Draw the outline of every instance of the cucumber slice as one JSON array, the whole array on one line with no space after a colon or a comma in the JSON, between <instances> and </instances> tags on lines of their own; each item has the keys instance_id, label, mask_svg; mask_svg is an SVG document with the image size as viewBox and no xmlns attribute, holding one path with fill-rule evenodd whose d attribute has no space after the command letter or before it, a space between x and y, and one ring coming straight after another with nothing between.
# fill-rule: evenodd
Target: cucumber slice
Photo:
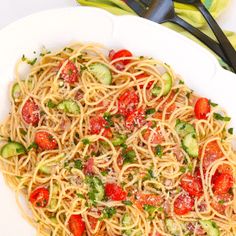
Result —
<instances>
[{"instance_id":1,"label":"cucumber slice","mask_svg":"<svg viewBox=\"0 0 236 236\"><path fill-rule=\"evenodd\" d=\"M58 201L57 196L58 195L60 190L58 185L56 184L54 184L51 191L52 191L52 194L49 206L50 209L55 209L57 206Z\"/></svg>"},{"instance_id":2,"label":"cucumber slice","mask_svg":"<svg viewBox=\"0 0 236 236\"><path fill-rule=\"evenodd\" d=\"M220 234L218 227L215 222L214 222L210 220L200 220L200 223L204 230L206 231L207 235L208 236L219 236Z\"/></svg>"},{"instance_id":3,"label":"cucumber slice","mask_svg":"<svg viewBox=\"0 0 236 236\"><path fill-rule=\"evenodd\" d=\"M93 76L94 75L102 84L108 85L111 84L112 80L112 75L110 69L105 65L101 63L94 63L89 66L89 70Z\"/></svg>"},{"instance_id":4,"label":"cucumber slice","mask_svg":"<svg viewBox=\"0 0 236 236\"><path fill-rule=\"evenodd\" d=\"M18 83L15 83L12 88L12 92L11 93L14 100L20 97L21 95L21 91L20 87Z\"/></svg>"},{"instance_id":5,"label":"cucumber slice","mask_svg":"<svg viewBox=\"0 0 236 236\"><path fill-rule=\"evenodd\" d=\"M4 158L8 158L14 156L16 156L26 153L26 149L22 144L17 142L11 141L6 144L1 148L1 152L0 152L2 157Z\"/></svg>"},{"instance_id":6,"label":"cucumber slice","mask_svg":"<svg viewBox=\"0 0 236 236\"><path fill-rule=\"evenodd\" d=\"M168 218L169 219L166 219L165 223L168 231L173 235L177 236L180 235L180 231L177 225L173 220Z\"/></svg>"},{"instance_id":7,"label":"cucumber slice","mask_svg":"<svg viewBox=\"0 0 236 236\"><path fill-rule=\"evenodd\" d=\"M163 81L164 79L164 87L163 94L161 95L165 96L169 93L172 87L172 78L170 74L166 72L166 74L165 72L162 76ZM161 88L156 85L155 85L152 90L153 91L151 91L154 96L159 96L160 92L161 92Z\"/></svg>"},{"instance_id":8,"label":"cucumber slice","mask_svg":"<svg viewBox=\"0 0 236 236\"><path fill-rule=\"evenodd\" d=\"M181 138L182 138L188 134L190 133L194 133L196 132L194 127L192 127L194 126L188 123L183 121L180 121L176 123L175 129Z\"/></svg>"},{"instance_id":9,"label":"cucumber slice","mask_svg":"<svg viewBox=\"0 0 236 236\"><path fill-rule=\"evenodd\" d=\"M57 105L57 109L58 109L65 112L66 113L75 114L75 115L80 113L80 109L77 103L74 101L70 99L66 100L65 100L61 102Z\"/></svg>"},{"instance_id":10,"label":"cucumber slice","mask_svg":"<svg viewBox=\"0 0 236 236\"><path fill-rule=\"evenodd\" d=\"M104 187L102 182L98 177L92 176L87 176L86 178L86 182L89 186L89 193L88 193L90 200L95 201L99 201L103 200L105 194Z\"/></svg>"},{"instance_id":11,"label":"cucumber slice","mask_svg":"<svg viewBox=\"0 0 236 236\"><path fill-rule=\"evenodd\" d=\"M198 157L199 151L198 143L196 138L196 134L194 133L190 133L188 134L183 138L182 142L182 146L185 151L190 155L188 156L194 157Z\"/></svg>"}]
</instances>

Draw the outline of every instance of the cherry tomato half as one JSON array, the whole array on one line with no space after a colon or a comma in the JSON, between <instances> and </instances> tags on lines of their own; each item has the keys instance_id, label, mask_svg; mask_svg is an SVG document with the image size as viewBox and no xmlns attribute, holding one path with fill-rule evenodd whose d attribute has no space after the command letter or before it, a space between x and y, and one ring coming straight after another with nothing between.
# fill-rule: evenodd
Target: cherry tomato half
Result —
<instances>
[{"instance_id":1,"label":"cherry tomato half","mask_svg":"<svg viewBox=\"0 0 236 236\"><path fill-rule=\"evenodd\" d=\"M137 127L140 128L141 126L145 124L145 114L143 109L141 108L140 108L136 110L132 113L128 115L130 116L127 116L125 120L125 124L126 128L130 130L134 130L136 126Z\"/></svg>"},{"instance_id":2,"label":"cherry tomato half","mask_svg":"<svg viewBox=\"0 0 236 236\"><path fill-rule=\"evenodd\" d=\"M182 188L192 196L196 196L198 197L202 196L203 193L202 188L202 184L201 179L192 175L188 173L186 174L184 174L181 179L181 183L180 184Z\"/></svg>"},{"instance_id":3,"label":"cherry tomato half","mask_svg":"<svg viewBox=\"0 0 236 236\"><path fill-rule=\"evenodd\" d=\"M210 107L210 103L208 99L206 98L199 98L196 103L194 109L195 115L197 119L207 119L207 115L209 114L211 109Z\"/></svg>"},{"instance_id":4,"label":"cherry tomato half","mask_svg":"<svg viewBox=\"0 0 236 236\"><path fill-rule=\"evenodd\" d=\"M112 138L112 133L111 129L107 127L108 125L108 123L103 117L99 116L97 117L92 117L90 120L90 130L91 134L99 134L103 128L104 130L102 134L104 137L108 138Z\"/></svg>"},{"instance_id":5,"label":"cherry tomato half","mask_svg":"<svg viewBox=\"0 0 236 236\"><path fill-rule=\"evenodd\" d=\"M126 90L126 91L122 93L118 99L118 112L123 115L126 116L135 111L139 102L139 98L135 91L136 90Z\"/></svg>"},{"instance_id":6,"label":"cherry tomato half","mask_svg":"<svg viewBox=\"0 0 236 236\"><path fill-rule=\"evenodd\" d=\"M107 197L115 201L120 201L125 200L127 196L127 192L124 191L121 186L118 185L114 183L106 183L105 188L105 192Z\"/></svg>"},{"instance_id":7,"label":"cherry tomato half","mask_svg":"<svg viewBox=\"0 0 236 236\"><path fill-rule=\"evenodd\" d=\"M190 195L186 193L183 193L179 195L176 199L174 203L174 212L178 215L184 215L191 211L191 210L194 205L194 200Z\"/></svg>"},{"instance_id":8,"label":"cherry tomato half","mask_svg":"<svg viewBox=\"0 0 236 236\"><path fill-rule=\"evenodd\" d=\"M39 147L44 150L53 150L57 148L58 146L57 142L50 133L49 133L45 131L38 131L37 133L36 131L35 138L35 142L38 146Z\"/></svg>"},{"instance_id":9,"label":"cherry tomato half","mask_svg":"<svg viewBox=\"0 0 236 236\"><path fill-rule=\"evenodd\" d=\"M42 208L46 207L48 205L49 197L49 190L47 188L43 187L40 187L31 192L29 199L30 201L33 205L33 206L37 207Z\"/></svg>"},{"instance_id":10,"label":"cherry tomato half","mask_svg":"<svg viewBox=\"0 0 236 236\"><path fill-rule=\"evenodd\" d=\"M233 187L233 176L231 174L227 174L227 173L225 174L220 174L217 176L216 177L213 181L213 186L214 194L222 194L227 193L230 189L231 188Z\"/></svg>"},{"instance_id":11,"label":"cherry tomato half","mask_svg":"<svg viewBox=\"0 0 236 236\"><path fill-rule=\"evenodd\" d=\"M38 105L36 104L32 98L29 98L24 104L22 108L22 117L24 121L28 124L33 124L31 125L36 126L38 123L40 119L40 113Z\"/></svg>"},{"instance_id":12,"label":"cherry tomato half","mask_svg":"<svg viewBox=\"0 0 236 236\"><path fill-rule=\"evenodd\" d=\"M63 68L61 72L60 77L62 79L66 82L70 84L73 84L78 81L78 79L79 73L77 68L73 62L68 60L67 62L64 61L60 66L62 66L63 63L66 63L66 64Z\"/></svg>"},{"instance_id":13,"label":"cherry tomato half","mask_svg":"<svg viewBox=\"0 0 236 236\"><path fill-rule=\"evenodd\" d=\"M85 224L83 220L82 219L81 215L71 215L71 216L68 223L69 224L69 228L70 232L74 235L72 236L82 236L85 230Z\"/></svg>"},{"instance_id":14,"label":"cherry tomato half","mask_svg":"<svg viewBox=\"0 0 236 236\"><path fill-rule=\"evenodd\" d=\"M120 50L114 53L111 57L111 59L112 61L117 59L120 58L131 57L133 56L131 52L125 49L121 49L123 50ZM130 59L123 59L118 62L122 62L124 65L128 65L126 64L130 63Z\"/></svg>"}]
</instances>

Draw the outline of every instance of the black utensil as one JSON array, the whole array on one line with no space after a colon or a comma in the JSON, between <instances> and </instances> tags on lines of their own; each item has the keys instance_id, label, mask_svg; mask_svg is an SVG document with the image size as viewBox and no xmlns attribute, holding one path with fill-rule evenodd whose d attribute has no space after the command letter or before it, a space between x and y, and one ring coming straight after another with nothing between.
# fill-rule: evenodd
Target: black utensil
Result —
<instances>
[{"instance_id":1,"label":"black utensil","mask_svg":"<svg viewBox=\"0 0 236 236\"><path fill-rule=\"evenodd\" d=\"M177 2L183 3L185 4L194 5L202 14L208 23L218 41L221 48L225 55L228 60L229 64L234 70L236 73L236 52L235 50L228 39L223 32L220 27L207 9L204 5L200 0L174 0Z\"/></svg>"},{"instance_id":2,"label":"black utensil","mask_svg":"<svg viewBox=\"0 0 236 236\"><path fill-rule=\"evenodd\" d=\"M158 23L171 22L176 24L180 26L189 32L197 38L213 51L227 63L228 63L228 61L221 49L218 43L203 33L199 30L188 23L176 15L174 8L173 1L171 0L142 0L138 1L132 0L126 0L126 2L139 16L144 17Z\"/></svg>"}]
</instances>

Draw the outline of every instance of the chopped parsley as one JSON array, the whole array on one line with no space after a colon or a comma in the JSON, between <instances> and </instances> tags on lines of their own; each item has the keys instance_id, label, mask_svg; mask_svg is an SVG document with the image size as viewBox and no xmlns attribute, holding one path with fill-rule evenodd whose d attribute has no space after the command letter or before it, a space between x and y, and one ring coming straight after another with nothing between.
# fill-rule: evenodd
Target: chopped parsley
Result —
<instances>
[{"instance_id":1,"label":"chopped parsley","mask_svg":"<svg viewBox=\"0 0 236 236\"><path fill-rule=\"evenodd\" d=\"M128 149L130 150L124 150L123 148L122 155L122 156L124 160L124 164L130 163L134 163L136 159L136 155L135 151L131 149L132 150Z\"/></svg>"},{"instance_id":2,"label":"chopped parsley","mask_svg":"<svg viewBox=\"0 0 236 236\"><path fill-rule=\"evenodd\" d=\"M34 149L38 149L38 145L34 142L32 142L27 149L28 151L34 148Z\"/></svg>"},{"instance_id":3,"label":"chopped parsley","mask_svg":"<svg viewBox=\"0 0 236 236\"><path fill-rule=\"evenodd\" d=\"M83 165L81 160L75 160L74 163L74 167L77 169L82 170L83 169Z\"/></svg>"},{"instance_id":4,"label":"chopped parsley","mask_svg":"<svg viewBox=\"0 0 236 236\"><path fill-rule=\"evenodd\" d=\"M228 133L232 135L233 133L233 128L229 128L228 131Z\"/></svg>"},{"instance_id":5,"label":"chopped parsley","mask_svg":"<svg viewBox=\"0 0 236 236\"><path fill-rule=\"evenodd\" d=\"M149 179L155 178L154 174L152 169L148 169L146 176L145 175L144 180L151 180Z\"/></svg>"},{"instance_id":6,"label":"chopped parsley","mask_svg":"<svg viewBox=\"0 0 236 236\"><path fill-rule=\"evenodd\" d=\"M104 170L106 171L101 171L102 176L107 176L108 175L108 171Z\"/></svg>"},{"instance_id":7,"label":"chopped parsley","mask_svg":"<svg viewBox=\"0 0 236 236\"><path fill-rule=\"evenodd\" d=\"M71 53L74 51L72 48L66 47L63 49L63 51Z\"/></svg>"},{"instance_id":8,"label":"chopped parsley","mask_svg":"<svg viewBox=\"0 0 236 236\"><path fill-rule=\"evenodd\" d=\"M121 202L123 203L123 204L128 206L132 206L133 204L131 201L127 200Z\"/></svg>"},{"instance_id":9,"label":"chopped parsley","mask_svg":"<svg viewBox=\"0 0 236 236\"><path fill-rule=\"evenodd\" d=\"M26 58L24 54L23 54L21 59L22 61L27 63L28 64L33 66L36 62L37 60L37 58L31 59L27 58L27 56Z\"/></svg>"},{"instance_id":10,"label":"chopped parsley","mask_svg":"<svg viewBox=\"0 0 236 236\"><path fill-rule=\"evenodd\" d=\"M20 132L22 135L26 135L28 133L22 128L20 128Z\"/></svg>"},{"instance_id":11,"label":"chopped parsley","mask_svg":"<svg viewBox=\"0 0 236 236\"><path fill-rule=\"evenodd\" d=\"M105 207L103 211L102 212L102 216L98 219L101 221L105 219L109 219L112 218L113 215L116 214L116 208L112 207Z\"/></svg>"},{"instance_id":12,"label":"chopped parsley","mask_svg":"<svg viewBox=\"0 0 236 236\"><path fill-rule=\"evenodd\" d=\"M212 107L214 107L218 106L218 104L213 102L210 100L209 102Z\"/></svg>"},{"instance_id":13,"label":"chopped parsley","mask_svg":"<svg viewBox=\"0 0 236 236\"><path fill-rule=\"evenodd\" d=\"M108 125L104 127L107 128L108 128L114 125L114 122L112 121L112 117L110 113L109 112L105 112L103 116L103 117L108 123Z\"/></svg>"},{"instance_id":14,"label":"chopped parsley","mask_svg":"<svg viewBox=\"0 0 236 236\"><path fill-rule=\"evenodd\" d=\"M84 199L85 199L85 196L82 194L78 193L76 194L79 198Z\"/></svg>"},{"instance_id":15,"label":"chopped parsley","mask_svg":"<svg viewBox=\"0 0 236 236\"><path fill-rule=\"evenodd\" d=\"M47 106L48 108L52 108L56 107L56 104L54 103L53 102L50 98L48 102L47 101Z\"/></svg>"},{"instance_id":16,"label":"chopped parsley","mask_svg":"<svg viewBox=\"0 0 236 236\"><path fill-rule=\"evenodd\" d=\"M163 155L163 149L164 149L161 145L157 145L155 148L155 154L161 158Z\"/></svg>"},{"instance_id":17,"label":"chopped parsley","mask_svg":"<svg viewBox=\"0 0 236 236\"><path fill-rule=\"evenodd\" d=\"M225 117L218 113L213 113L213 115L214 119L228 122L229 121L232 119L229 117Z\"/></svg>"},{"instance_id":18,"label":"chopped parsley","mask_svg":"<svg viewBox=\"0 0 236 236\"><path fill-rule=\"evenodd\" d=\"M146 115L150 115L154 113L155 113L156 110L153 108L146 110Z\"/></svg>"},{"instance_id":19,"label":"chopped parsley","mask_svg":"<svg viewBox=\"0 0 236 236\"><path fill-rule=\"evenodd\" d=\"M184 84L184 81L183 80L179 80L179 84Z\"/></svg>"},{"instance_id":20,"label":"chopped parsley","mask_svg":"<svg viewBox=\"0 0 236 236\"><path fill-rule=\"evenodd\" d=\"M111 141L114 146L119 146L125 144L125 143L127 139L127 135L121 134L123 135L119 134L115 136Z\"/></svg>"},{"instance_id":21,"label":"chopped parsley","mask_svg":"<svg viewBox=\"0 0 236 236\"><path fill-rule=\"evenodd\" d=\"M90 140L86 138L81 140L84 145L89 145L90 144Z\"/></svg>"}]
</instances>

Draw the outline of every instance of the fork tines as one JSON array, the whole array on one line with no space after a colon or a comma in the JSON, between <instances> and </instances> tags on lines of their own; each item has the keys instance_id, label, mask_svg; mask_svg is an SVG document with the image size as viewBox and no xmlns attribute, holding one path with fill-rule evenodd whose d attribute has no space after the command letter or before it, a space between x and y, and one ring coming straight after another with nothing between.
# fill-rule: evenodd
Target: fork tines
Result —
<instances>
[{"instance_id":1,"label":"fork tines","mask_svg":"<svg viewBox=\"0 0 236 236\"><path fill-rule=\"evenodd\" d=\"M150 2L150 0L142 0L142 3L135 0L126 0L127 5L136 12L139 16L143 16L147 10L147 2Z\"/></svg>"}]
</instances>

